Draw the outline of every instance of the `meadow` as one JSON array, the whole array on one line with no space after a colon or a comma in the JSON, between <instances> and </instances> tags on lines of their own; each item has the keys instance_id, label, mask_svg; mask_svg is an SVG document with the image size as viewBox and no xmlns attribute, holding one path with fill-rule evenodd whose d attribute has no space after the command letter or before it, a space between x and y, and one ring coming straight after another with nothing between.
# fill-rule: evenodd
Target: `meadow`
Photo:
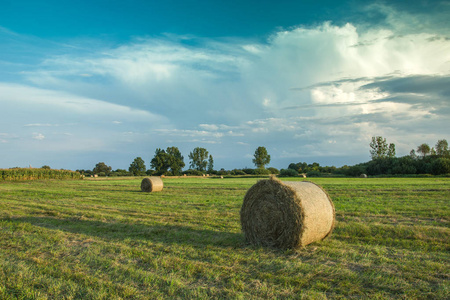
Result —
<instances>
[{"instance_id":1,"label":"meadow","mask_svg":"<svg viewBox=\"0 0 450 300\"><path fill-rule=\"evenodd\" d=\"M255 247L247 244L240 228L239 212L245 192L260 179L252 178L164 178L164 190L157 193L140 192L141 177L108 179L11 181L0 182L0 299L346 299L350 298L393 299L450 299L450 178L322 178L308 179L322 186L329 194L336 208L336 227L329 238L294 251Z\"/></svg>"}]
</instances>

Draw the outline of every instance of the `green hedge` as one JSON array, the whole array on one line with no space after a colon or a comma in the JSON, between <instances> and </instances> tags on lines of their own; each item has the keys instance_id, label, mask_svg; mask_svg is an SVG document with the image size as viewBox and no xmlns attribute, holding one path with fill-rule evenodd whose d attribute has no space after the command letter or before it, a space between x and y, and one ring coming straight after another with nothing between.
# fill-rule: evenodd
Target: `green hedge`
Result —
<instances>
[{"instance_id":1,"label":"green hedge","mask_svg":"<svg viewBox=\"0 0 450 300\"><path fill-rule=\"evenodd\" d=\"M0 180L6 181L25 180L50 179L59 179L63 180L74 179L80 179L82 178L79 172L75 172L70 170L59 170L36 168L15 168L11 169L0 169Z\"/></svg>"}]
</instances>

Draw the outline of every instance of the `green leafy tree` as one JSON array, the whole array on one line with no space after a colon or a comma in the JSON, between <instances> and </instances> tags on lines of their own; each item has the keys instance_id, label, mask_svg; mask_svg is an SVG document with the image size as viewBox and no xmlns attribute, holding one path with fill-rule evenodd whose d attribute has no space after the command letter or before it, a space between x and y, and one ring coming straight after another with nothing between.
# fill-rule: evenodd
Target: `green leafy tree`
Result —
<instances>
[{"instance_id":1,"label":"green leafy tree","mask_svg":"<svg viewBox=\"0 0 450 300\"><path fill-rule=\"evenodd\" d=\"M387 157L391 158L395 157L396 153L395 146L395 144L391 143L390 142L387 154Z\"/></svg>"},{"instance_id":2,"label":"green leafy tree","mask_svg":"<svg viewBox=\"0 0 450 300\"><path fill-rule=\"evenodd\" d=\"M108 167L104 162L100 162L98 163L97 163L93 170L93 173L96 174L104 173L105 175L109 175L111 173L112 169L109 165Z\"/></svg>"},{"instance_id":3,"label":"green leafy tree","mask_svg":"<svg viewBox=\"0 0 450 300\"><path fill-rule=\"evenodd\" d=\"M150 163L152 169L153 168L154 169L157 175L162 175L167 173L170 166L170 161L169 156L163 149L157 148L155 152L155 156L153 158Z\"/></svg>"},{"instance_id":4,"label":"green leafy tree","mask_svg":"<svg viewBox=\"0 0 450 300\"><path fill-rule=\"evenodd\" d=\"M213 172L214 170L214 161L212 155L209 155L208 164L208 165L207 169L209 173Z\"/></svg>"},{"instance_id":5,"label":"green leafy tree","mask_svg":"<svg viewBox=\"0 0 450 300\"><path fill-rule=\"evenodd\" d=\"M417 152L422 154L422 157L424 157L429 154L431 150L429 145L425 143L424 143L419 146L418 145Z\"/></svg>"},{"instance_id":6,"label":"green leafy tree","mask_svg":"<svg viewBox=\"0 0 450 300\"><path fill-rule=\"evenodd\" d=\"M50 166L46 165L45 165L40 168L44 169L51 169Z\"/></svg>"},{"instance_id":7,"label":"green leafy tree","mask_svg":"<svg viewBox=\"0 0 450 300\"><path fill-rule=\"evenodd\" d=\"M257 168L261 168L264 169L266 164L270 163L270 156L268 153L266 148L261 146L255 150L253 162L256 166Z\"/></svg>"},{"instance_id":8,"label":"green leafy tree","mask_svg":"<svg viewBox=\"0 0 450 300\"><path fill-rule=\"evenodd\" d=\"M438 141L435 146L437 156L443 156L445 157L450 155L449 154L448 144L447 140L443 139L444 140L438 140Z\"/></svg>"},{"instance_id":9,"label":"green leafy tree","mask_svg":"<svg viewBox=\"0 0 450 300\"><path fill-rule=\"evenodd\" d=\"M207 164L208 155L208 151L204 148L196 147L189 155L190 163L190 167L195 169L199 171L203 171L206 170Z\"/></svg>"},{"instance_id":10,"label":"green leafy tree","mask_svg":"<svg viewBox=\"0 0 450 300\"><path fill-rule=\"evenodd\" d=\"M136 176L141 175L145 175L146 169L145 163L143 159L140 157L136 157L132 163L130 164L129 171L132 174Z\"/></svg>"},{"instance_id":11,"label":"green leafy tree","mask_svg":"<svg viewBox=\"0 0 450 300\"><path fill-rule=\"evenodd\" d=\"M432 173L436 175L446 174L450 173L450 159L448 158L439 157L432 162L431 167Z\"/></svg>"},{"instance_id":12,"label":"green leafy tree","mask_svg":"<svg viewBox=\"0 0 450 300\"><path fill-rule=\"evenodd\" d=\"M391 157L389 158L395 157L395 144L392 143L388 145L389 144L385 141L387 140L381 136L375 136L377 137L372 137L372 140L370 144L370 148L371 148L370 152L372 160L382 158Z\"/></svg>"},{"instance_id":13,"label":"green leafy tree","mask_svg":"<svg viewBox=\"0 0 450 300\"><path fill-rule=\"evenodd\" d=\"M435 150L433 146L430 151L430 153L432 156L436 156L437 154L436 150Z\"/></svg>"},{"instance_id":14,"label":"green leafy tree","mask_svg":"<svg viewBox=\"0 0 450 300\"><path fill-rule=\"evenodd\" d=\"M166 149L166 153L168 156L168 164L172 174L175 175L181 175L182 173L182 169L185 167L184 158L181 154L181 153L177 147L169 147Z\"/></svg>"}]
</instances>

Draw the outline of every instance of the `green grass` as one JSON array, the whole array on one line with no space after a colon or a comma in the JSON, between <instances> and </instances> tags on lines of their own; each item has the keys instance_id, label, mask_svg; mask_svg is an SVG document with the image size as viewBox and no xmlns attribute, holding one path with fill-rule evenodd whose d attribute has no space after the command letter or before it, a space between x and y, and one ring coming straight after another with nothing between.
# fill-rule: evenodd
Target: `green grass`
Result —
<instances>
[{"instance_id":1,"label":"green grass","mask_svg":"<svg viewBox=\"0 0 450 300\"><path fill-rule=\"evenodd\" d=\"M336 205L337 225L329 239L309 245L304 249L284 251L247 246L240 230L239 212L245 192L258 180L253 178L238 179L192 178L164 179L164 191L157 193L140 193L140 178L103 180L0 182L0 299L239 299L333 299L337 298L406 299L450 299L450 178L376 179L311 179L326 189Z\"/></svg>"}]
</instances>

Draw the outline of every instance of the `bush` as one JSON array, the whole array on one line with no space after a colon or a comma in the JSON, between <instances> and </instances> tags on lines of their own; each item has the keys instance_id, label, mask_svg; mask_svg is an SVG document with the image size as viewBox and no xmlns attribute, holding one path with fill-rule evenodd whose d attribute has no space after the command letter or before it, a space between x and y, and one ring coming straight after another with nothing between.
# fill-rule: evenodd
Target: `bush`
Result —
<instances>
[{"instance_id":1,"label":"bush","mask_svg":"<svg viewBox=\"0 0 450 300\"><path fill-rule=\"evenodd\" d=\"M271 173L268 169L260 168L256 168L258 169L254 169L254 175L270 175Z\"/></svg>"},{"instance_id":2,"label":"bush","mask_svg":"<svg viewBox=\"0 0 450 300\"><path fill-rule=\"evenodd\" d=\"M202 172L198 170L189 169L189 170L184 171L183 174L186 174L188 176L203 176L203 172Z\"/></svg>"},{"instance_id":3,"label":"bush","mask_svg":"<svg viewBox=\"0 0 450 300\"><path fill-rule=\"evenodd\" d=\"M226 170L222 168L222 169L216 172L216 175L229 175L229 171L226 171Z\"/></svg>"},{"instance_id":4,"label":"bush","mask_svg":"<svg viewBox=\"0 0 450 300\"><path fill-rule=\"evenodd\" d=\"M243 171L238 169L235 169L231 171L231 175L245 175L247 174Z\"/></svg>"},{"instance_id":5,"label":"bush","mask_svg":"<svg viewBox=\"0 0 450 300\"><path fill-rule=\"evenodd\" d=\"M364 166L360 165L354 165L356 166L352 166L347 169L346 168L345 175L354 177L358 177L362 174L366 174L367 172L366 168Z\"/></svg>"},{"instance_id":6,"label":"bush","mask_svg":"<svg viewBox=\"0 0 450 300\"><path fill-rule=\"evenodd\" d=\"M450 173L450 159L448 158L436 158L431 165L432 174L437 175L441 175L445 174Z\"/></svg>"},{"instance_id":7,"label":"bush","mask_svg":"<svg viewBox=\"0 0 450 300\"><path fill-rule=\"evenodd\" d=\"M292 169L281 169L279 175L282 177L294 177L298 176L298 172L296 170Z\"/></svg>"},{"instance_id":8,"label":"bush","mask_svg":"<svg viewBox=\"0 0 450 300\"><path fill-rule=\"evenodd\" d=\"M250 175L254 175L254 169L249 168L245 168L241 170L246 174Z\"/></svg>"},{"instance_id":9,"label":"bush","mask_svg":"<svg viewBox=\"0 0 450 300\"><path fill-rule=\"evenodd\" d=\"M306 176L309 177L320 177L322 175L321 172L317 171L311 171L307 173Z\"/></svg>"},{"instance_id":10,"label":"bush","mask_svg":"<svg viewBox=\"0 0 450 300\"><path fill-rule=\"evenodd\" d=\"M270 174L274 174L276 175L280 173L281 172L277 169L272 167L268 167L270 168L266 168L270 171Z\"/></svg>"}]
</instances>

